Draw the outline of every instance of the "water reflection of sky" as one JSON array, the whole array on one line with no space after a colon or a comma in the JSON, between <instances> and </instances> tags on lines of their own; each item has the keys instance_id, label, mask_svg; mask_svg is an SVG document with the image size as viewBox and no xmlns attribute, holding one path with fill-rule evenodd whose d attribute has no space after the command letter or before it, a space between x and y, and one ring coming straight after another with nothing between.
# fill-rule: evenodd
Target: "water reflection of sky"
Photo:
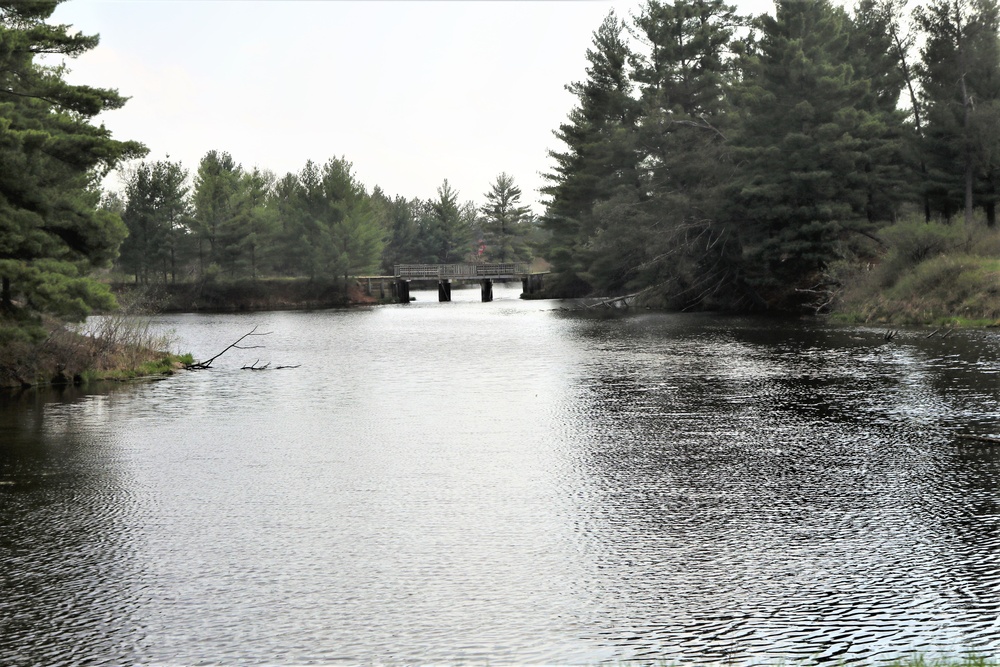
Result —
<instances>
[{"instance_id":1,"label":"water reflection of sky","mask_svg":"<svg viewBox=\"0 0 1000 667\"><path fill-rule=\"evenodd\" d=\"M932 338L905 332L887 344L878 330L698 315L650 315L621 319L582 318L552 302L521 302L501 288L494 304L425 302L359 311L170 317L160 323L177 331L179 346L204 359L259 323L266 347L221 358L215 370L110 392L5 402L0 413L0 664L58 661L221 663L398 662L589 663L634 659L697 662L886 658L909 652L1000 652L998 448L955 439L959 430L998 435L997 337L979 331ZM257 358L299 369L258 373L239 370Z\"/></svg>"}]
</instances>

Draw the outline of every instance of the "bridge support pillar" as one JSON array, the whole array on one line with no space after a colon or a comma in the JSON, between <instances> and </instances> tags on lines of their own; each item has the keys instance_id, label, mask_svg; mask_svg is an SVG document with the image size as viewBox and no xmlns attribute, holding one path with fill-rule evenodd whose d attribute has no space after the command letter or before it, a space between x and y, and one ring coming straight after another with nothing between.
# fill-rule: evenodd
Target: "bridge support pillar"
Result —
<instances>
[{"instance_id":1,"label":"bridge support pillar","mask_svg":"<svg viewBox=\"0 0 1000 667\"><path fill-rule=\"evenodd\" d=\"M481 288L482 302L491 302L493 299L493 283L492 279L481 279Z\"/></svg>"},{"instance_id":2,"label":"bridge support pillar","mask_svg":"<svg viewBox=\"0 0 1000 667\"><path fill-rule=\"evenodd\" d=\"M409 281L401 279L396 279L393 284L393 291L396 298L399 303L410 303L409 286Z\"/></svg>"},{"instance_id":3,"label":"bridge support pillar","mask_svg":"<svg viewBox=\"0 0 1000 667\"><path fill-rule=\"evenodd\" d=\"M439 302L451 302L451 283L447 280L439 280L438 285L438 292Z\"/></svg>"},{"instance_id":4,"label":"bridge support pillar","mask_svg":"<svg viewBox=\"0 0 1000 667\"><path fill-rule=\"evenodd\" d=\"M527 295L531 295L541 291L543 278L542 274L529 274L522 278L522 296Z\"/></svg>"}]
</instances>

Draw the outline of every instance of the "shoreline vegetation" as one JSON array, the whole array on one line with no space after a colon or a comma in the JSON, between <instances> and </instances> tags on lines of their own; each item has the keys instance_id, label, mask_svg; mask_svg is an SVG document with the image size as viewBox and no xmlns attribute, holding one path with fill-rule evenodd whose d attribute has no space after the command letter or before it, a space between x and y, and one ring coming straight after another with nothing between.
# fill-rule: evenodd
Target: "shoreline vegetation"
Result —
<instances>
[{"instance_id":1,"label":"shoreline vegetation","mask_svg":"<svg viewBox=\"0 0 1000 667\"><path fill-rule=\"evenodd\" d=\"M98 39L47 23L59 0L0 4L1 79L10 96L3 104L4 160L20 167L0 175L0 386L82 383L92 379L137 377L183 363L149 329L148 313L319 309L375 302L350 277L388 272L394 264L544 260L552 271L539 298L585 298L655 310L807 314L849 323L889 326L1000 326L1000 134L995 129L1000 105L1000 4L995 0L967 5L954 0L933 0L906 17L901 6L888 0L860 0L850 9L825 0L807 3L776 0L774 15L742 16L721 0L650 2L627 21L611 12L594 32L585 78L568 86L576 103L555 134L564 147L552 151L541 216L524 205L514 177L502 171L477 203L463 199L445 178L434 197L407 199L361 183L346 156L307 162L298 173L245 168L224 150L209 150L193 173L177 161L143 161L149 149L137 141L119 141L94 119L128 100L116 91L71 84L35 56L75 57L98 46ZM93 321L112 330L86 331L73 324L93 313L113 313ZM122 178L120 191L103 191L99 183L115 169Z\"/></svg>"},{"instance_id":2,"label":"shoreline vegetation","mask_svg":"<svg viewBox=\"0 0 1000 667\"><path fill-rule=\"evenodd\" d=\"M145 293L119 294L119 308L91 321L91 325L66 323L58 319L45 317L23 335L0 340L0 389L24 389L43 386L85 385L99 381L126 381L168 375L194 362L192 355L169 352L173 342L169 336L156 330L150 317L154 312Z\"/></svg>"},{"instance_id":3,"label":"shoreline vegetation","mask_svg":"<svg viewBox=\"0 0 1000 667\"><path fill-rule=\"evenodd\" d=\"M153 330L148 316L163 312L249 312L283 310L312 310L372 305L381 303L353 282L345 291L343 280L316 281L303 278L266 278L139 285L122 281L108 283L120 306L102 316L92 331L51 319L44 320L45 337L1 343L0 388L8 389L50 385L78 385L98 381L122 381L167 375L195 362L191 354L170 354L171 340ZM885 228L882 238L873 241L869 260L832 264L828 284L837 286L820 295L823 306L814 314L841 323L930 328L1000 327L1000 234L982 225L966 227L961 221L948 224L914 221ZM639 296L633 303L638 307L669 311ZM543 292L530 298L560 298Z\"/></svg>"}]
</instances>

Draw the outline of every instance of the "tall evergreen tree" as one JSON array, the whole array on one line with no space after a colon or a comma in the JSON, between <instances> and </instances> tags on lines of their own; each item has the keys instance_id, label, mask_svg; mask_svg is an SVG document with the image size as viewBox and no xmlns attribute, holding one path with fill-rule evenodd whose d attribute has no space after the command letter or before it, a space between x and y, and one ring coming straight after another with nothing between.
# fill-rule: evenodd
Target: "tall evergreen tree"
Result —
<instances>
[{"instance_id":1,"label":"tall evergreen tree","mask_svg":"<svg viewBox=\"0 0 1000 667\"><path fill-rule=\"evenodd\" d=\"M324 223L328 227L331 241L330 273L344 277L345 290L350 275L357 275L375 270L384 245L383 234L363 185L353 176L351 163L342 158L329 160L323 167L323 184L327 205Z\"/></svg>"},{"instance_id":2,"label":"tall evergreen tree","mask_svg":"<svg viewBox=\"0 0 1000 667\"><path fill-rule=\"evenodd\" d=\"M881 137L879 100L868 80L855 77L851 22L845 11L827 1L778 0L775 16L759 16L760 50L748 63L741 95L743 130L739 140L739 158L745 162L737 194L747 274L758 284L773 290L771 301L792 294L792 288L813 286L824 266L838 256L845 229L860 228L867 222L870 174L892 155L881 147L892 138Z\"/></svg>"},{"instance_id":3,"label":"tall evergreen tree","mask_svg":"<svg viewBox=\"0 0 1000 667\"><path fill-rule=\"evenodd\" d=\"M229 153L211 150L201 160L194 182L194 210L193 227L198 243L200 273L204 274L207 267L213 264L232 273L235 268L235 260L239 257L240 244L242 240L237 216L236 203L243 171Z\"/></svg>"},{"instance_id":4,"label":"tall evergreen tree","mask_svg":"<svg viewBox=\"0 0 1000 667\"><path fill-rule=\"evenodd\" d=\"M547 254L559 289L567 293L588 291L591 286L579 276L589 263L586 251L587 242L599 229L593 215L594 204L611 198L622 189L635 189L638 184L636 159L631 145L636 117L636 107L628 67L631 52L626 40L624 23L611 12L594 34L593 45L587 52L587 80L568 85L568 90L577 97L577 104L554 135L565 145L565 150L548 153L555 163L553 172L545 176L549 183L541 192L548 197L542 224L551 236Z\"/></svg>"},{"instance_id":5,"label":"tall evergreen tree","mask_svg":"<svg viewBox=\"0 0 1000 667\"><path fill-rule=\"evenodd\" d=\"M466 261L471 252L472 242L472 225L475 220L475 208L461 205L458 200L459 193L445 179L437 191L437 198L429 202L424 220L423 241L425 248L425 261L431 263L440 263L444 264Z\"/></svg>"},{"instance_id":6,"label":"tall evergreen tree","mask_svg":"<svg viewBox=\"0 0 1000 667\"><path fill-rule=\"evenodd\" d=\"M68 33L68 27L46 23L57 5L57 0L9 1L0 2L0 317L5 322L30 320L41 311L68 318L82 318L95 306L109 307L114 301L105 287L87 277L90 269L107 264L114 258L126 231L118 215L98 207L100 195L94 186L97 180L123 160L143 156L146 151L140 143L116 141L104 126L94 126L93 119L102 112L120 108L126 100L116 91L66 83L62 66L45 66L35 61L39 53L72 58L98 46L98 37Z\"/></svg>"},{"instance_id":7,"label":"tall evergreen tree","mask_svg":"<svg viewBox=\"0 0 1000 667\"><path fill-rule=\"evenodd\" d=\"M913 199L917 193L912 184L918 180L919 165L912 158L908 145L914 135L907 127L907 114L900 107L908 74L907 64L896 40L900 32L900 9L894 0L858 0L851 17L848 57L854 79L867 85L867 92L858 104L865 112L860 125L854 132L859 141L862 155L856 182L865 193L864 216L869 223L878 224L894 220L903 201Z\"/></svg>"},{"instance_id":8,"label":"tall evergreen tree","mask_svg":"<svg viewBox=\"0 0 1000 667\"><path fill-rule=\"evenodd\" d=\"M616 259L598 266L607 289L653 289L669 302L686 305L702 299L720 286L735 279L730 262L719 253L734 246L720 241L729 235L722 212L720 191L733 175L729 144L736 116L731 112L731 90L733 83L732 42L735 29L743 22L723 0L678 0L670 4L649 0L636 18L636 30L644 46L633 59L633 69L640 95L640 111L635 144L642 171L642 196L622 201L616 206L604 206L603 213L619 220L601 240L614 246L607 255Z\"/></svg>"},{"instance_id":9,"label":"tall evergreen tree","mask_svg":"<svg viewBox=\"0 0 1000 667\"><path fill-rule=\"evenodd\" d=\"M532 221L529 207L520 204L521 196L521 189L515 185L513 177L505 173L500 173L489 190L484 196L487 202L479 209L483 216L482 222L486 236L486 260L503 263L509 262L530 261L531 255L527 242Z\"/></svg>"},{"instance_id":10,"label":"tall evergreen tree","mask_svg":"<svg viewBox=\"0 0 1000 667\"><path fill-rule=\"evenodd\" d=\"M255 167L249 171L243 172L240 179L235 205L236 214L233 225L237 239L233 252L243 271L249 274L252 280L256 280L261 269L267 262L274 239L277 223L276 219L277 213L272 204L271 194L275 183L275 177L272 172Z\"/></svg>"},{"instance_id":11,"label":"tall evergreen tree","mask_svg":"<svg viewBox=\"0 0 1000 667\"><path fill-rule=\"evenodd\" d=\"M978 201L986 211L989 225L995 224L996 201L1000 188L1000 60L1000 11L995 0L934 0L914 12L914 20L924 37L918 69L925 119L924 158L928 165L930 187L935 207L946 219L960 206L968 222Z\"/></svg>"},{"instance_id":12,"label":"tall evergreen tree","mask_svg":"<svg viewBox=\"0 0 1000 667\"><path fill-rule=\"evenodd\" d=\"M412 263L420 263L422 259L420 245L420 229L418 222L419 201L410 201L398 196L391 200L383 195L373 193L373 197L384 219L384 225L387 230L387 240L383 250L381 265L383 273L390 274L395 264Z\"/></svg>"},{"instance_id":13,"label":"tall evergreen tree","mask_svg":"<svg viewBox=\"0 0 1000 667\"><path fill-rule=\"evenodd\" d=\"M125 198L122 216L129 233L121 247L120 266L134 275L136 282L145 284L162 277L162 281L176 280L178 254L189 223L188 189L185 184L187 173L180 164L166 160L153 163L141 162L127 173L124 190Z\"/></svg>"}]
</instances>

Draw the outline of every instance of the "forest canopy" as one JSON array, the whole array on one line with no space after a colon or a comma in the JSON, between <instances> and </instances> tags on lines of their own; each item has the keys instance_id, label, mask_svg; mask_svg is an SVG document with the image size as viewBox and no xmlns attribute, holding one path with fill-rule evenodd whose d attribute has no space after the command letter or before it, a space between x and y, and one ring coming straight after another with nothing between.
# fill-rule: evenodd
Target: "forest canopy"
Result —
<instances>
[{"instance_id":1,"label":"forest canopy","mask_svg":"<svg viewBox=\"0 0 1000 667\"><path fill-rule=\"evenodd\" d=\"M898 0L860 0L851 11L827 0L777 0L773 14L744 18L722 0L647 1L629 22L611 14L595 32L585 79L569 86L578 102L556 134L565 148L550 153L556 167L548 174L547 207L541 222L552 238L546 251L562 294L639 293L649 302L675 308L793 308L824 303L838 284L829 267L842 260L871 261L886 247L879 230L909 217L947 222L960 213L968 225L977 214L994 227L1000 147L1000 53L997 3L993 0L931 0L908 17Z\"/></svg>"}]
</instances>

